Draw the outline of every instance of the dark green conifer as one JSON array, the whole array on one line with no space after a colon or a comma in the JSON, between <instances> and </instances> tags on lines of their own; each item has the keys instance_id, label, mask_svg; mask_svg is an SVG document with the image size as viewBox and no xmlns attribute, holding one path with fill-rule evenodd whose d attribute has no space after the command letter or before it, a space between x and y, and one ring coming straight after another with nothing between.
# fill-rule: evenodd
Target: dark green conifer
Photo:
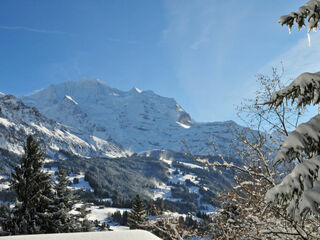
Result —
<instances>
[{"instance_id":1,"label":"dark green conifer","mask_svg":"<svg viewBox=\"0 0 320 240\"><path fill-rule=\"evenodd\" d=\"M136 196L133 203L132 209L129 214L128 219L128 224L131 230L132 229L142 229L145 227L146 221L146 214L145 207L139 195L136 195Z\"/></svg>"},{"instance_id":2,"label":"dark green conifer","mask_svg":"<svg viewBox=\"0 0 320 240\"><path fill-rule=\"evenodd\" d=\"M72 209L72 208L75 203L75 197L71 189L68 188L70 182L68 178L67 172L60 167L57 174L57 182L55 188L56 192L54 200L54 205L50 207L51 213L52 225L51 232L71 232L80 231L80 224L73 215L69 213Z\"/></svg>"},{"instance_id":3,"label":"dark green conifer","mask_svg":"<svg viewBox=\"0 0 320 240\"><path fill-rule=\"evenodd\" d=\"M5 227L5 230L14 234L27 234L48 232L47 231L46 227L50 225L50 218L48 212L49 207L53 202L53 182L50 176L42 169L44 161L44 153L41 148L40 143L31 135L29 135L25 144L24 145L24 153L20 161L20 165L13 166L13 171L11 175L11 187L15 192L17 196L16 204L10 215L11 216Z\"/></svg>"}]
</instances>

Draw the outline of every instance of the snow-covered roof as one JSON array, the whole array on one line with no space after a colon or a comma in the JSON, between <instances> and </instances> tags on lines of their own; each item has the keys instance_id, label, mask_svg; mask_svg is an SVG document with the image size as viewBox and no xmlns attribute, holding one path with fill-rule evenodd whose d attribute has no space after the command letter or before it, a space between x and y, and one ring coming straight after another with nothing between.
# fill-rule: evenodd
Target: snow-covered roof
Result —
<instances>
[{"instance_id":1,"label":"snow-covered roof","mask_svg":"<svg viewBox=\"0 0 320 240\"><path fill-rule=\"evenodd\" d=\"M141 230L131 230L129 231L120 231L98 232L73 233L50 234L27 235L10 236L6 237L1 237L2 240L129 240L127 239L134 240L161 240L151 233Z\"/></svg>"}]
</instances>

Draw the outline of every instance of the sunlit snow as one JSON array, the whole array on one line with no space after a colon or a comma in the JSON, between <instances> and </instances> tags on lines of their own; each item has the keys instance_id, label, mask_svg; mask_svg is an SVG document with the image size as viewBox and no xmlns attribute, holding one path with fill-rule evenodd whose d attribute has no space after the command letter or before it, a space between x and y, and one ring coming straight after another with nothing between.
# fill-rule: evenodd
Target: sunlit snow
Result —
<instances>
[{"instance_id":1,"label":"sunlit snow","mask_svg":"<svg viewBox=\"0 0 320 240\"><path fill-rule=\"evenodd\" d=\"M73 183L73 182L76 177L79 181L79 183L75 184L72 184L72 188L77 189L84 189L88 190L92 192L94 191L93 189L87 181L85 181L85 177L84 173L82 173L75 175L71 173L69 177L69 180Z\"/></svg>"},{"instance_id":2,"label":"sunlit snow","mask_svg":"<svg viewBox=\"0 0 320 240\"><path fill-rule=\"evenodd\" d=\"M96 220L100 221L101 222L105 222L106 219L111 217L112 214L118 211L120 211L122 215L123 213L123 212L132 210L128 208L118 208L99 206L90 206L92 207L86 209L90 211L90 212L88 215L88 219L93 221Z\"/></svg>"},{"instance_id":3,"label":"sunlit snow","mask_svg":"<svg viewBox=\"0 0 320 240\"><path fill-rule=\"evenodd\" d=\"M7 240L58 240L56 239L63 240L123 240L127 239L134 240L142 240L146 239L151 240L159 240L161 239L152 234L146 231L140 230L129 230L127 231L118 231L98 232L94 232L74 233L70 233L48 234L25 235L2 237L0 239Z\"/></svg>"},{"instance_id":4,"label":"sunlit snow","mask_svg":"<svg viewBox=\"0 0 320 240\"><path fill-rule=\"evenodd\" d=\"M140 89L135 87L135 89L138 93L142 93L142 89L141 91Z\"/></svg>"},{"instance_id":5,"label":"sunlit snow","mask_svg":"<svg viewBox=\"0 0 320 240\"><path fill-rule=\"evenodd\" d=\"M71 97L67 95L65 97L77 105L79 104Z\"/></svg>"},{"instance_id":6,"label":"sunlit snow","mask_svg":"<svg viewBox=\"0 0 320 240\"><path fill-rule=\"evenodd\" d=\"M180 122L176 121L177 124L186 129L189 129L191 127L187 125Z\"/></svg>"},{"instance_id":7,"label":"sunlit snow","mask_svg":"<svg viewBox=\"0 0 320 240\"><path fill-rule=\"evenodd\" d=\"M0 117L0 124L4 125L6 127L10 127L16 125L12 122L9 122L7 119L3 118Z\"/></svg>"}]
</instances>

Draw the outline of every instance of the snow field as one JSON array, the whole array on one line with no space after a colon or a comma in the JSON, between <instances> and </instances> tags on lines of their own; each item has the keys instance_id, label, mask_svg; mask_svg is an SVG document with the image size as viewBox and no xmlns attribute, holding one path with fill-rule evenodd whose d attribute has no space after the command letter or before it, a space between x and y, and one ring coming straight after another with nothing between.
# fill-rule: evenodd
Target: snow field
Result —
<instances>
[{"instance_id":1,"label":"snow field","mask_svg":"<svg viewBox=\"0 0 320 240\"><path fill-rule=\"evenodd\" d=\"M186 181L188 180L197 186L199 184L199 180L198 180L196 175L191 173L184 173L178 168L172 166L173 160L171 159L160 158L160 160L164 162L169 165L169 172L170 176L167 184L161 182L156 182L156 187L153 191L153 199L162 198L167 200L177 202L183 200L179 198L172 198L171 188L173 188L173 186L168 185L169 182L176 184L181 184L185 186L190 192L198 195L197 202L198 207L204 208L206 210L201 210L201 212L210 214L214 212L215 208L210 204L201 204L201 200L202 196L199 191L200 188L196 186L187 186ZM180 160L179 164L180 163L190 168L203 168L200 166L195 164L182 162Z\"/></svg>"},{"instance_id":2,"label":"snow field","mask_svg":"<svg viewBox=\"0 0 320 240\"><path fill-rule=\"evenodd\" d=\"M10 236L6 237L1 237L1 239L6 240L159 240L161 239L152 234L146 231L140 230L132 230L128 231L119 231L97 232L74 233L49 234L29 235Z\"/></svg>"},{"instance_id":3,"label":"snow field","mask_svg":"<svg viewBox=\"0 0 320 240\"><path fill-rule=\"evenodd\" d=\"M118 211L120 211L122 215L124 213L122 212L128 211L128 212L132 209L126 208L122 208L104 207L102 209L102 206L92 206L86 210L92 211L88 214L88 220L97 220L101 222L105 222L107 218L110 218L112 214Z\"/></svg>"},{"instance_id":4,"label":"snow field","mask_svg":"<svg viewBox=\"0 0 320 240\"><path fill-rule=\"evenodd\" d=\"M87 181L85 181L85 176L83 172L80 172L82 173L76 175L70 174L69 179L72 183L71 187L75 189L83 189L88 190L92 192L94 191L92 187L91 187ZM79 181L79 183L75 184L73 184L73 181L76 177Z\"/></svg>"}]
</instances>

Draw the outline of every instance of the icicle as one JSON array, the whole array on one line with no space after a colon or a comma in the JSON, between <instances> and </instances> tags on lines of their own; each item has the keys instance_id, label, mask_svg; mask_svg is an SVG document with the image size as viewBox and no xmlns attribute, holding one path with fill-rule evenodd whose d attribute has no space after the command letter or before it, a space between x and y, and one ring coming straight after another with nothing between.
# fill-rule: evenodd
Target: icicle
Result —
<instances>
[{"instance_id":1,"label":"icicle","mask_svg":"<svg viewBox=\"0 0 320 240\"><path fill-rule=\"evenodd\" d=\"M289 34L291 34L291 29L292 27L288 25Z\"/></svg>"},{"instance_id":2,"label":"icicle","mask_svg":"<svg viewBox=\"0 0 320 240\"><path fill-rule=\"evenodd\" d=\"M309 31L307 34L308 38L308 44L310 48L311 46L311 39Z\"/></svg>"}]
</instances>

